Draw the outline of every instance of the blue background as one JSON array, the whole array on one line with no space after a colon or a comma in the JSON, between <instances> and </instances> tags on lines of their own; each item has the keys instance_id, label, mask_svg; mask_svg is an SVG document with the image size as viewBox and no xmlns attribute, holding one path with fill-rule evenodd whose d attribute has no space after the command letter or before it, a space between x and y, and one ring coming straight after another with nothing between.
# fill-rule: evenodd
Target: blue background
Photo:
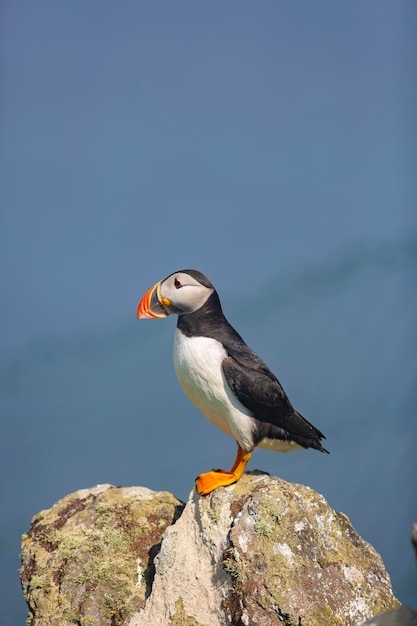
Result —
<instances>
[{"instance_id":1,"label":"blue background","mask_svg":"<svg viewBox=\"0 0 417 626\"><path fill-rule=\"evenodd\" d=\"M26 610L18 582L20 535L28 530L31 517L70 492L104 482L172 491L184 501L198 472L233 464L235 443L211 425L185 398L175 378L170 355L176 320L136 322L137 302L150 286L176 269L191 267L203 271L215 283L229 320L278 376L296 408L326 433L330 456L307 451L284 455L258 450L249 465L313 487L350 518L357 530L381 553L400 600L416 608L417 572L409 540L412 522L417 520L416 473L416 269L417 256L416 191L416 3L380 0L337 3L331 1L123 2L73 0L66 3L16 1L2 4L1 200L0 261L1 432L0 471L2 512L0 518L2 610L9 624L24 624Z\"/></svg>"}]
</instances>

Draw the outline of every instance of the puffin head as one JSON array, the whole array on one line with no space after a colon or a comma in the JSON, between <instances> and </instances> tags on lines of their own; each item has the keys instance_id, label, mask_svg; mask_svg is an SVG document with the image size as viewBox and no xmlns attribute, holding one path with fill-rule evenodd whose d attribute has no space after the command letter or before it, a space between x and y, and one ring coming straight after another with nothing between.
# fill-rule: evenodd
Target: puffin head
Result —
<instances>
[{"instance_id":1,"label":"puffin head","mask_svg":"<svg viewBox=\"0 0 417 626\"><path fill-rule=\"evenodd\" d=\"M202 307L215 290L214 287L204 274L196 270L180 270L170 275L164 279L158 282L144 295L139 304L137 314L138 319L151 318L164 318L171 314L175 314L180 315L192 313Z\"/></svg>"}]
</instances>

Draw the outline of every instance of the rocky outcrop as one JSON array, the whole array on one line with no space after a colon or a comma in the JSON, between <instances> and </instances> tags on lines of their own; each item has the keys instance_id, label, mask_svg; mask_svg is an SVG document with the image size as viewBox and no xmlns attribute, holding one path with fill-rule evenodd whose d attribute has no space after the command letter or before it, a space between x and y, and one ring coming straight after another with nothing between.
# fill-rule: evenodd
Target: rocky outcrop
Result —
<instances>
[{"instance_id":1,"label":"rocky outcrop","mask_svg":"<svg viewBox=\"0 0 417 626\"><path fill-rule=\"evenodd\" d=\"M305 486L288 483L278 478L254 472L244 475L238 483L201 498L193 488L185 508L172 495L140 488L122 489L107 485L76 492L34 518L28 535L23 539L21 576L24 593L29 607L29 626L59 626L67 624L122 626L224 626L228 625L353 626L399 604L392 593L389 577L379 555L356 532L345 515L332 510L322 496Z\"/></svg>"},{"instance_id":2,"label":"rocky outcrop","mask_svg":"<svg viewBox=\"0 0 417 626\"><path fill-rule=\"evenodd\" d=\"M28 625L33 626L61 626L69 624L90 625L113 625L126 624L130 618L145 602L151 588L154 575L153 560L158 551L164 530L175 521L184 505L169 493L152 491L141 487L119 488L108 485L100 485L91 489L80 490L64 498L47 511L43 511L34 517L28 534L22 538L21 579L24 595L29 608Z\"/></svg>"}]
</instances>

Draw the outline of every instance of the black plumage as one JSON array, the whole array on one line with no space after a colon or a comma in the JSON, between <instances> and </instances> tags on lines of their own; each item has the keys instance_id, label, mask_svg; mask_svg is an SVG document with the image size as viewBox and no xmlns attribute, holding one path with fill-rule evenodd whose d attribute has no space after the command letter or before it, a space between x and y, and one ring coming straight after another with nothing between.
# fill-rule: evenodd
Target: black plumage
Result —
<instances>
[{"instance_id":1,"label":"black plumage","mask_svg":"<svg viewBox=\"0 0 417 626\"><path fill-rule=\"evenodd\" d=\"M177 325L183 334L189 337L203 336L213 338L222 344L228 355L223 361L222 366L226 380L237 399L253 413L256 424L254 435L254 448L265 438L293 441L305 448L312 448L329 453L320 443L325 437L323 433L302 416L292 405L277 378L255 352L249 348L245 342L224 316L217 292L214 290L202 307L191 313L179 316ZM215 289L205 276L194 270L183 270L208 287Z\"/></svg>"},{"instance_id":2,"label":"black plumage","mask_svg":"<svg viewBox=\"0 0 417 626\"><path fill-rule=\"evenodd\" d=\"M200 474L196 480L196 487L200 495L207 495L215 489L233 484L241 478L253 450L258 446L284 452L302 447L327 452L320 442L325 436L294 409L277 378L266 365L247 345L224 316L218 295L213 285L202 273L195 270L181 270L170 275L150 288L142 298L138 307L138 319L163 318L173 314L178 316L177 331L175 335L173 353L174 367L179 381L186 395L212 423L235 439L238 446L236 458L230 470L215 470Z\"/></svg>"}]
</instances>

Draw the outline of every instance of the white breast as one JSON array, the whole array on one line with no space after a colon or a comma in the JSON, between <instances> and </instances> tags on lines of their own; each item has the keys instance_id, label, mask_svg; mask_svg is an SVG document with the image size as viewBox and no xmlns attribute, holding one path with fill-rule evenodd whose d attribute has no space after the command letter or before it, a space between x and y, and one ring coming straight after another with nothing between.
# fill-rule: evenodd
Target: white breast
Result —
<instances>
[{"instance_id":1,"label":"white breast","mask_svg":"<svg viewBox=\"0 0 417 626\"><path fill-rule=\"evenodd\" d=\"M221 364L227 353L221 344L214 339L205 337L187 337L177 328L175 338L173 352L174 367L179 381L186 395L209 420L219 428L235 438L244 451L249 451L253 449L253 440L252 435L254 423L251 417L252 413L238 401L230 389L224 376Z\"/></svg>"}]
</instances>

